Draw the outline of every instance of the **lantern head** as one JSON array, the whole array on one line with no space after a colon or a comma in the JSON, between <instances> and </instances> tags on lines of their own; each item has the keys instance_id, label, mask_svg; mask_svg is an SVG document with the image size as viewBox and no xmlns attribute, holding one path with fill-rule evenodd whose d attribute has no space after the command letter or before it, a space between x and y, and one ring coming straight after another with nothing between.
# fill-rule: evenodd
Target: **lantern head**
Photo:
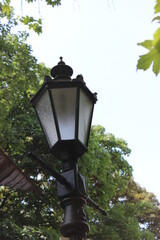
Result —
<instances>
[{"instance_id":1,"label":"lantern head","mask_svg":"<svg viewBox=\"0 0 160 240\"><path fill-rule=\"evenodd\" d=\"M96 97L96 93L94 94L87 88L82 76L80 74L76 79L71 79L73 72L72 68L66 65L60 57L61 61L56 66L51 69L51 75L53 78L46 76L44 83L39 90L31 100L31 102L34 107L48 143L52 153L57 158L63 161L70 159L75 160L84 154L87 150L91 126L93 110L97 99Z\"/></svg>"}]
</instances>

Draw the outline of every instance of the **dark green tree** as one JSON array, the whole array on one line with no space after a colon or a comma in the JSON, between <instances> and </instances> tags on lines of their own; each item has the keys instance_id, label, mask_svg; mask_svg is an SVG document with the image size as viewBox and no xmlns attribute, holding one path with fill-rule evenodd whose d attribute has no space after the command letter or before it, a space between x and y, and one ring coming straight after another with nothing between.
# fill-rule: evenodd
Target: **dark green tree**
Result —
<instances>
[{"instance_id":1,"label":"dark green tree","mask_svg":"<svg viewBox=\"0 0 160 240\"><path fill-rule=\"evenodd\" d=\"M141 187L131 179L130 179L129 183L123 198L124 199L123 203L131 205L133 205L135 209L135 214L138 221L140 227L141 235L142 239L159 239L160 237L160 224L159 226L160 218L160 204L156 197L153 193L147 192L146 189ZM150 236L150 238L148 237L146 236Z\"/></svg>"},{"instance_id":2,"label":"dark green tree","mask_svg":"<svg viewBox=\"0 0 160 240\"><path fill-rule=\"evenodd\" d=\"M30 46L25 43L27 37L26 33L11 34L11 30L15 23L12 12L8 15L1 11L0 14L0 20L8 18L8 22L5 24L0 21L0 50L0 70L1 68L0 77L0 145L11 157L14 162L24 171L30 174L31 177L36 180L41 171L37 165L30 160L27 156L28 151L38 151L43 145L43 154L45 154L47 150L46 144L42 136L42 133L36 118L35 114L30 105L30 98L39 87L45 74L48 74L48 69L42 64L38 64L36 58L32 56L31 46ZM32 194L18 192L2 187L0 191L1 200L0 215L1 229L0 233L1 239L23 239L19 236L27 235L30 236L31 234L38 239L40 235L47 236L52 235L51 240L57 231L53 229L58 229L58 221L60 214L52 207L58 205L55 195L56 195L56 188L52 188L52 193L48 191L50 185L52 185L52 181L50 181L48 176L46 176L38 183L41 188L45 188L42 195L38 197Z\"/></svg>"}]
</instances>

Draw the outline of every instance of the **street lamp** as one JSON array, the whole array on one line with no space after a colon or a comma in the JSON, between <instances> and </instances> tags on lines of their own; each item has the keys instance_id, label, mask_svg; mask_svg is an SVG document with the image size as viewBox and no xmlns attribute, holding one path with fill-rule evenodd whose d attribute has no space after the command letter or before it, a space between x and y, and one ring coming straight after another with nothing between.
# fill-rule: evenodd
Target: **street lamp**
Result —
<instances>
[{"instance_id":1,"label":"street lamp","mask_svg":"<svg viewBox=\"0 0 160 240\"><path fill-rule=\"evenodd\" d=\"M85 207L87 196L87 192L85 178L78 172L78 160L87 150L94 106L97 100L96 93L93 94L87 87L83 79L82 75L78 75L75 79L71 79L73 72L72 68L64 63L61 56L59 63L51 69L51 74L52 78L46 75L44 83L42 86L32 99L31 102L34 107L52 153L56 158L62 161L63 171L60 175L65 179L65 183L58 182L58 194L62 207L64 210L64 220L61 229L61 233L65 236L71 239L83 239L88 234L89 228L86 222L86 216L83 208Z\"/></svg>"}]
</instances>

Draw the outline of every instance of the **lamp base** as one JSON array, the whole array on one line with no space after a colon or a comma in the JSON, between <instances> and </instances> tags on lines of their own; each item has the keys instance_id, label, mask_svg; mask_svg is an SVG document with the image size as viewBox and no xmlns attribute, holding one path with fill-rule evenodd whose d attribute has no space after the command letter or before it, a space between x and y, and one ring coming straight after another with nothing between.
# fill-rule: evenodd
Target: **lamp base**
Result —
<instances>
[{"instance_id":1,"label":"lamp base","mask_svg":"<svg viewBox=\"0 0 160 240\"><path fill-rule=\"evenodd\" d=\"M86 206L86 201L84 198L80 197L76 196L78 197L72 197L66 198L61 201L61 205L64 210L64 216L63 223L61 227L60 231L64 237L78 236L77 237L77 239L82 239L86 237L89 231L89 227L87 223L86 222L86 215L84 210L85 204Z\"/></svg>"}]
</instances>

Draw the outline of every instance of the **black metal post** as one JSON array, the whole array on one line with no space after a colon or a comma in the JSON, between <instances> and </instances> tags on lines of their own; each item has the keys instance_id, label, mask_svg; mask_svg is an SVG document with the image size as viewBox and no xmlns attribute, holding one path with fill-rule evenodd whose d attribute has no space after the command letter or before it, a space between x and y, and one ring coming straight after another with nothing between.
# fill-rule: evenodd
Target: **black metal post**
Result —
<instances>
[{"instance_id":1,"label":"black metal post","mask_svg":"<svg viewBox=\"0 0 160 240\"><path fill-rule=\"evenodd\" d=\"M60 200L61 206L64 211L64 216L62 226L60 230L63 236L69 237L70 240L84 240L89 230L88 224L86 222L86 215L84 209L85 205L87 204L97 210L106 217L108 213L97 204L88 196L87 191L85 177L80 174L78 170L78 165L76 160L67 161L63 162L63 173L59 173L50 168L45 162L40 159L33 153L29 153L28 156L35 160L54 177L57 179L58 185L58 195Z\"/></svg>"},{"instance_id":2,"label":"black metal post","mask_svg":"<svg viewBox=\"0 0 160 240\"><path fill-rule=\"evenodd\" d=\"M72 234L74 235L70 236L69 240L85 240L85 238L82 238L77 235L78 234Z\"/></svg>"},{"instance_id":3,"label":"black metal post","mask_svg":"<svg viewBox=\"0 0 160 240\"><path fill-rule=\"evenodd\" d=\"M69 189L66 185L64 185L58 182L58 194L60 201L62 209L63 207L64 213L63 222L60 231L64 237L69 237L70 240L84 240L86 237L89 231L89 227L86 221L86 215L84 209L85 206L87 202L87 195L86 182L84 177L79 173L77 164L74 164L72 169L68 169L62 173L60 174L64 177L64 179L65 177L70 185ZM65 163L65 167L69 165Z\"/></svg>"}]
</instances>

